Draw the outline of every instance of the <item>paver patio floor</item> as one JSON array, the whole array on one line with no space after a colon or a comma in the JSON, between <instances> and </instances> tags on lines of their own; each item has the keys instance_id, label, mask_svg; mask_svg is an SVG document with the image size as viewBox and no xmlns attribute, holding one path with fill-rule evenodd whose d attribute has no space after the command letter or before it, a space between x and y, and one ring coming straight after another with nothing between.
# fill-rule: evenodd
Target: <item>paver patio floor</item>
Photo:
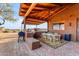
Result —
<instances>
[{"instance_id":1,"label":"paver patio floor","mask_svg":"<svg viewBox=\"0 0 79 59\"><path fill-rule=\"evenodd\" d=\"M22 42L22 41L18 43L16 39L17 38L10 38L8 39L1 39L0 42L0 56L79 56L79 42L70 42L56 49L52 48L49 46L43 43L41 43L42 45L42 47L37 49L33 50L30 49L27 44L28 40L26 42ZM32 38L29 38L30 41Z\"/></svg>"}]
</instances>

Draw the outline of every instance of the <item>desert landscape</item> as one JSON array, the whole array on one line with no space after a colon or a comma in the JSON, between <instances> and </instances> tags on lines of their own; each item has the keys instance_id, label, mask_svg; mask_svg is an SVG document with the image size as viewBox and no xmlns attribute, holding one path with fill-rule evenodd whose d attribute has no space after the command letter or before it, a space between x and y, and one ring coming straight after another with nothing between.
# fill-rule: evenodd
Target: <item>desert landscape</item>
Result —
<instances>
[{"instance_id":1,"label":"desert landscape","mask_svg":"<svg viewBox=\"0 0 79 59\"><path fill-rule=\"evenodd\" d=\"M17 33L21 30L15 29L7 29L3 27L0 27L0 41L1 39L12 38L17 38L18 37Z\"/></svg>"},{"instance_id":2,"label":"desert landscape","mask_svg":"<svg viewBox=\"0 0 79 59\"><path fill-rule=\"evenodd\" d=\"M1 39L12 38L17 38L18 37L17 33L0 33L0 41Z\"/></svg>"}]
</instances>

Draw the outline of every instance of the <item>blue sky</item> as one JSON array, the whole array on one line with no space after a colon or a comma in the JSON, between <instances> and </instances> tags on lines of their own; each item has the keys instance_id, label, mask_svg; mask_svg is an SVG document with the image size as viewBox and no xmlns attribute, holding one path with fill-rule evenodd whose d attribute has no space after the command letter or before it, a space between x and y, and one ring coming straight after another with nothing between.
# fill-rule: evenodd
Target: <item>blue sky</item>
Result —
<instances>
[{"instance_id":1,"label":"blue sky","mask_svg":"<svg viewBox=\"0 0 79 59\"><path fill-rule=\"evenodd\" d=\"M18 20L16 22L12 22L6 21L4 25L1 25L0 27L3 27L11 29L20 29L21 27L21 23L23 19L23 17L19 16L19 10L20 4L18 3L12 3L11 6L12 4L12 8L14 12L14 17ZM47 28L47 23L43 23L45 24L41 24L37 26L37 28ZM26 28L35 28L36 26L37 25L26 25ZM23 29L23 24L22 27Z\"/></svg>"}]
</instances>

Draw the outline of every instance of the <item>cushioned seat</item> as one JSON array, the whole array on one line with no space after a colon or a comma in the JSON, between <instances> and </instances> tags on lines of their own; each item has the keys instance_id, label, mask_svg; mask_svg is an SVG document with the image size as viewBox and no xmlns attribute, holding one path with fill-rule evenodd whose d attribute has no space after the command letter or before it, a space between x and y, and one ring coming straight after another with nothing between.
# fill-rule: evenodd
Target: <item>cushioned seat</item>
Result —
<instances>
[{"instance_id":1,"label":"cushioned seat","mask_svg":"<svg viewBox=\"0 0 79 59\"><path fill-rule=\"evenodd\" d=\"M33 38L38 39L42 37L42 33L40 32L35 32L33 36Z\"/></svg>"}]
</instances>

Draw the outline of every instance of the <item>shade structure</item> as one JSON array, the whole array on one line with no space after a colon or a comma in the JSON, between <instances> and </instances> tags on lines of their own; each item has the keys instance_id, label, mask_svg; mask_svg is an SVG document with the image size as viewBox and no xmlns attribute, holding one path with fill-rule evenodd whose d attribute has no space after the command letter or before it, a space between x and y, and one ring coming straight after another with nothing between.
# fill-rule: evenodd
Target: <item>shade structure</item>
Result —
<instances>
[{"instance_id":1,"label":"shade structure","mask_svg":"<svg viewBox=\"0 0 79 59\"><path fill-rule=\"evenodd\" d=\"M28 13L26 20L25 18L26 22L25 20L26 24L30 24L37 25L41 24L45 22L48 22L49 18L53 15L54 16L59 13L66 9L67 8L73 4L58 3L59 4L53 3L37 3L36 6L34 6L29 14ZM19 13L20 16L25 16L26 13L32 4L33 3L21 3ZM23 22L21 23L24 23L24 19Z\"/></svg>"}]
</instances>

